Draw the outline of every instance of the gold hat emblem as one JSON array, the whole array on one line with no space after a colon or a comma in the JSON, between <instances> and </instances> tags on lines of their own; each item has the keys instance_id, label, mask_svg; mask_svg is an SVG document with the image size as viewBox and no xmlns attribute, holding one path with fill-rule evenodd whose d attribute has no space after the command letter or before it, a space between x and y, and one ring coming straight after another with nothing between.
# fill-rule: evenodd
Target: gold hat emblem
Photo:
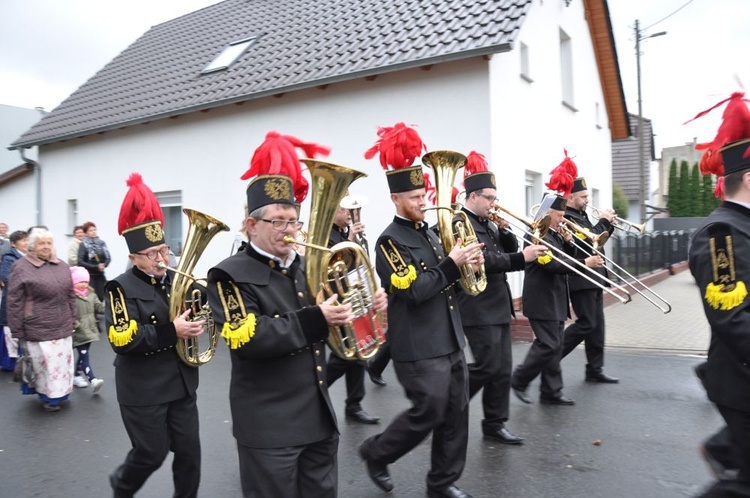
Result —
<instances>
[{"instance_id":1,"label":"gold hat emblem","mask_svg":"<svg viewBox=\"0 0 750 498\"><path fill-rule=\"evenodd\" d=\"M151 242L159 242L163 240L163 232L161 226L157 223L153 223L145 228L144 233L145 237Z\"/></svg>"},{"instance_id":2,"label":"gold hat emblem","mask_svg":"<svg viewBox=\"0 0 750 498\"><path fill-rule=\"evenodd\" d=\"M410 174L410 181L412 185L417 186L424 186L424 178L423 173L421 169L414 169Z\"/></svg>"},{"instance_id":3,"label":"gold hat emblem","mask_svg":"<svg viewBox=\"0 0 750 498\"><path fill-rule=\"evenodd\" d=\"M291 198L290 180L279 178L272 178L274 179L269 179L265 182L264 189L265 194L270 198L274 200L287 200Z\"/></svg>"}]
</instances>

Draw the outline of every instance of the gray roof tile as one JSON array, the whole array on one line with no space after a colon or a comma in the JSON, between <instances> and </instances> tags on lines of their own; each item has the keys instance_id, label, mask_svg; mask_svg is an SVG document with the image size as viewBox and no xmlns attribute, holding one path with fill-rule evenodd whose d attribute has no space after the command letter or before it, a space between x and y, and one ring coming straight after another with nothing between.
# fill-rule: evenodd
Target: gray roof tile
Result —
<instances>
[{"instance_id":1,"label":"gray roof tile","mask_svg":"<svg viewBox=\"0 0 750 498\"><path fill-rule=\"evenodd\" d=\"M40 145L268 95L443 61L507 50L513 42L532 0L273 0L228 0L153 27L85 83L61 104L13 143L14 147ZM228 44L252 36L258 36L256 42L226 70L204 75L200 73Z\"/></svg>"}]
</instances>

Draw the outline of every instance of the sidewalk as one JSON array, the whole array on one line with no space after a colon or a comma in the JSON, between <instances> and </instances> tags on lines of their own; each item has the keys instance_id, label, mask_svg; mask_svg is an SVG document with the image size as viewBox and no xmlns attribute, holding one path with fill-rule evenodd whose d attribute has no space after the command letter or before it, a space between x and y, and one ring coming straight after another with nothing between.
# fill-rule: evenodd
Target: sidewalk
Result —
<instances>
[{"instance_id":1,"label":"sidewalk","mask_svg":"<svg viewBox=\"0 0 750 498\"><path fill-rule=\"evenodd\" d=\"M634 292L632 301L626 305L615 303L605 308L606 330L606 347L627 350L646 350L703 355L707 353L710 340L710 329L704 314L702 302L699 291L688 268L652 286L653 290L669 302L672 306L671 313L665 314L640 295ZM653 298L650 294L644 291L649 297Z\"/></svg>"}]
</instances>

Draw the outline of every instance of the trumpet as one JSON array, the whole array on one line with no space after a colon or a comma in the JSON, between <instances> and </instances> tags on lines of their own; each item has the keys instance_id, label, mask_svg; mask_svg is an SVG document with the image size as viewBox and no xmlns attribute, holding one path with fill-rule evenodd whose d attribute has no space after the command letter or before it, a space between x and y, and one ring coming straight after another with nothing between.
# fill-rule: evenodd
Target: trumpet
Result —
<instances>
[{"instance_id":1,"label":"trumpet","mask_svg":"<svg viewBox=\"0 0 750 498\"><path fill-rule=\"evenodd\" d=\"M363 206L367 204L367 198L359 195L348 195L341 200L340 207L348 210L352 220L352 225L361 222L361 210ZM358 244L369 254L369 249L367 240L364 232L355 234L355 242Z\"/></svg>"},{"instance_id":2,"label":"trumpet","mask_svg":"<svg viewBox=\"0 0 750 498\"><path fill-rule=\"evenodd\" d=\"M617 229L627 233L638 233L643 234L646 228L646 224L637 224L616 216L615 217L612 224ZM601 210L595 207L586 204L586 208L590 210L593 218L598 221L601 217Z\"/></svg>"},{"instance_id":3,"label":"trumpet","mask_svg":"<svg viewBox=\"0 0 750 498\"><path fill-rule=\"evenodd\" d=\"M671 304L665 299L640 280L610 258L606 257L600 250L608 238L608 232L604 232L600 234L593 234L587 229L578 225L570 220L564 218L565 224L574 231L585 235L586 239L579 239L581 243L592 251L592 253L601 257L607 262L633 280L632 283L615 272L611 273L619 278L621 282L642 296L653 305L658 308L665 314L671 312ZM649 293L655 298L663 303L666 307L661 305L642 291L644 290ZM643 286L642 290L635 286L633 282Z\"/></svg>"},{"instance_id":4,"label":"trumpet","mask_svg":"<svg viewBox=\"0 0 750 498\"><path fill-rule=\"evenodd\" d=\"M614 297L623 304L629 303L632 299L630 294L625 288L601 275L591 268L580 262L571 258L568 254L543 239L550 227L549 222L549 216L537 221L532 221L518 215L497 204L493 208L495 216L499 216L498 211L502 211L521 224L514 222L507 218L502 218L509 224L531 238L531 242L544 245L559 256L549 253L551 258L566 267L573 273L582 277ZM597 279L602 279L624 294L622 295L603 285ZM562 225L563 231L568 229Z\"/></svg>"}]
</instances>

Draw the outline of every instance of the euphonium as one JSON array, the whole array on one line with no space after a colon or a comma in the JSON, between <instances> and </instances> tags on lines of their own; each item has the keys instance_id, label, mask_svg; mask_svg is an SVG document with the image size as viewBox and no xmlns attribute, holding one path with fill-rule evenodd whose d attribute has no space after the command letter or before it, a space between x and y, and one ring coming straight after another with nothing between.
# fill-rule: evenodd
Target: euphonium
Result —
<instances>
[{"instance_id":1,"label":"euphonium","mask_svg":"<svg viewBox=\"0 0 750 498\"><path fill-rule=\"evenodd\" d=\"M423 164L434 170L437 216L439 232L444 251L448 254L456 244L456 240L461 239L464 246L476 243L478 239L471 223L464 212L453 208L451 202L451 195L456 173L466 162L466 157L459 153L451 151L435 151L426 153L422 158ZM476 272L471 264L465 264L460 267L461 274L460 285L469 295L477 295L486 289L487 281L484 265ZM458 222L453 220L458 217Z\"/></svg>"},{"instance_id":2,"label":"euphonium","mask_svg":"<svg viewBox=\"0 0 750 498\"><path fill-rule=\"evenodd\" d=\"M301 159L307 166L311 176L311 203L310 220L305 243L293 239L288 242L304 245L307 249L305 255L305 266L309 289L319 304L336 292L340 304L351 304L355 320L342 326L329 328L328 344L336 355L344 359L368 359L375 355L385 340L387 318L385 312L372 312L374 294L378 288L372 267L367 254L361 246L352 242L343 242L327 248L336 212L351 183L366 174L345 167L312 159Z\"/></svg>"},{"instance_id":3,"label":"euphonium","mask_svg":"<svg viewBox=\"0 0 750 498\"><path fill-rule=\"evenodd\" d=\"M199 352L198 337L178 339L176 347L178 355L183 362L192 367L197 367L206 363L211 360L214 354L220 333L214 325L210 308L207 303L207 296L196 287L202 286L205 290L205 285L191 285L201 280L192 276L193 269L212 238L221 231L228 231L229 227L217 219L198 211L186 208L182 211L188 216L189 226L179 264L176 269L167 268L174 273L169 304L170 319L173 320L190 307L192 321L205 320L204 328L209 340L208 349L204 353Z\"/></svg>"}]
</instances>

